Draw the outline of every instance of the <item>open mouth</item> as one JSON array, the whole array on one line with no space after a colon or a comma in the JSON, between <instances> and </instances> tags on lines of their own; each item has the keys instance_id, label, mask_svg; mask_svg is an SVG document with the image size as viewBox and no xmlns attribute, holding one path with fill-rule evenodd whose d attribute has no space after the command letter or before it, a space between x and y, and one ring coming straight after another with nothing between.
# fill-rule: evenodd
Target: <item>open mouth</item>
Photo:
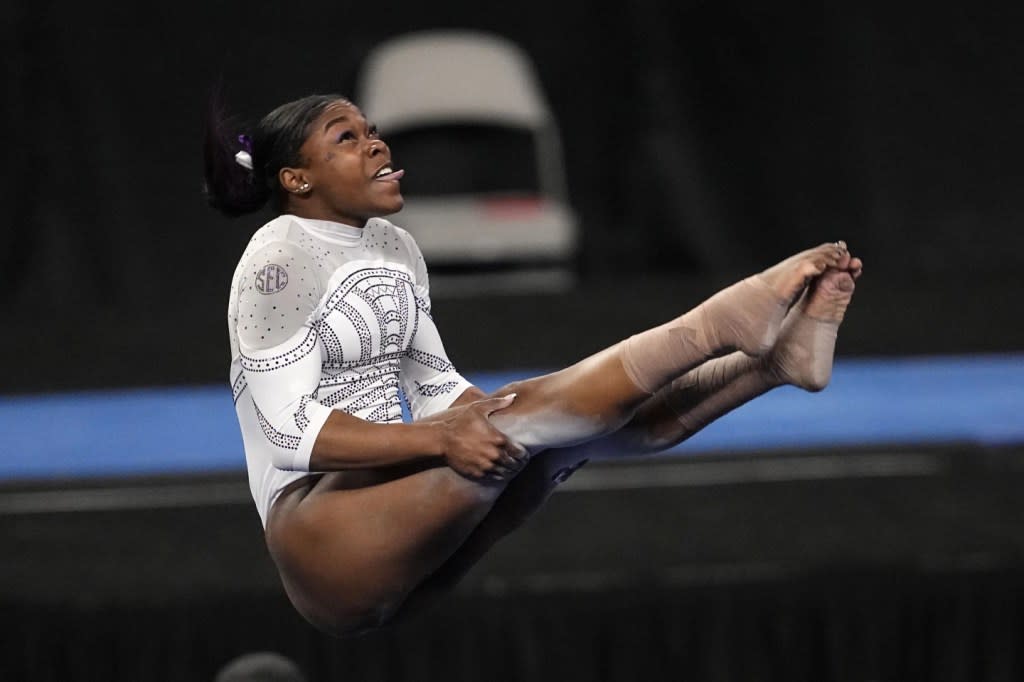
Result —
<instances>
[{"instance_id":1,"label":"open mouth","mask_svg":"<svg viewBox=\"0 0 1024 682\"><path fill-rule=\"evenodd\" d=\"M392 181L400 179L405 174L403 169L396 170L390 164L383 167L376 172L373 177L374 180L388 180Z\"/></svg>"}]
</instances>

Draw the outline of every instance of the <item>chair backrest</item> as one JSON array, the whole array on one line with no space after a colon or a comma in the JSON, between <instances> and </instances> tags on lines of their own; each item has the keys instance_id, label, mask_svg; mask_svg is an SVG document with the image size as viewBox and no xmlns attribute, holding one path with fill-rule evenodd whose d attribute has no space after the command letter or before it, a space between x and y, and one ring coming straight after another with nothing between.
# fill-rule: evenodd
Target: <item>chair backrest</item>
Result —
<instances>
[{"instance_id":1,"label":"chair backrest","mask_svg":"<svg viewBox=\"0 0 1024 682\"><path fill-rule=\"evenodd\" d=\"M499 35L470 29L431 29L402 34L380 43L366 54L358 76L356 102L388 137L408 131L455 124L500 126L529 131L534 139L533 151L541 194L568 204L568 195L560 133L533 61L527 52L514 42Z\"/></svg>"},{"instance_id":2,"label":"chair backrest","mask_svg":"<svg viewBox=\"0 0 1024 682\"><path fill-rule=\"evenodd\" d=\"M562 286L578 243L576 217L568 201L564 165L558 128L531 58L524 49L504 37L475 30L437 29L403 34L380 43L366 54L358 75L355 100L370 120L379 126L401 165L408 171L401 185L406 201L400 220L406 220L435 273L430 277L437 290L437 265L482 267L492 274L496 263L544 265L557 275L548 284L527 270L509 276L510 286L528 280L534 288Z\"/></svg>"},{"instance_id":3,"label":"chair backrest","mask_svg":"<svg viewBox=\"0 0 1024 682\"><path fill-rule=\"evenodd\" d=\"M471 30L442 30L438 29L404 34L381 43L366 55L359 78L357 103L386 131L398 131L408 127L455 122L491 123L539 130L549 124L552 118L531 59L518 45L500 36Z\"/></svg>"}]
</instances>

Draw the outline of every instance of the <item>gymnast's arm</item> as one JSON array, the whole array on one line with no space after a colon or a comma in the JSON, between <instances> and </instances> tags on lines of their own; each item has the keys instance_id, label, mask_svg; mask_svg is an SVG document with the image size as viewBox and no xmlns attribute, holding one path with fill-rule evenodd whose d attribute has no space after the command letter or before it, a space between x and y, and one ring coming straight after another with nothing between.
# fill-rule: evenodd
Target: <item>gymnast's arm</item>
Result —
<instances>
[{"instance_id":1,"label":"gymnast's arm","mask_svg":"<svg viewBox=\"0 0 1024 682\"><path fill-rule=\"evenodd\" d=\"M485 419L490 412L510 404L510 400L497 398L478 401L464 401L440 417L413 423L380 424L369 422L337 410L332 410L316 438L312 450L309 469L321 471L379 467L413 461L442 460L460 473L475 478L485 476L508 458L509 440Z\"/></svg>"}]
</instances>

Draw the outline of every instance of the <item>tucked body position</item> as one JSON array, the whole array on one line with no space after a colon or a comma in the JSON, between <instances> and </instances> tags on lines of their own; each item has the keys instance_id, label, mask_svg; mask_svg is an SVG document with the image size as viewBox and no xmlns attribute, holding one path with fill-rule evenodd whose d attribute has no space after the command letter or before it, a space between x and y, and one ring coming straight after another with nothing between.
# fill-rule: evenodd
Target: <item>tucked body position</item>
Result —
<instances>
[{"instance_id":1,"label":"tucked body position","mask_svg":"<svg viewBox=\"0 0 1024 682\"><path fill-rule=\"evenodd\" d=\"M837 332L863 266L842 241L820 244L733 284L662 325L638 333L561 370L510 384L488 395L463 378L449 360L431 314L427 267L412 235L386 219L402 209L401 170L375 128L352 102L339 95L312 95L279 106L244 133L230 129L220 105L211 106L205 145L206 196L212 206L231 217L271 207L275 216L254 232L235 269L228 305L231 385L245 450L250 485L271 554L291 603L314 626L337 637L365 632L415 612L451 588L492 545L527 519L568 475L588 459L654 453L681 442L718 417L777 386L788 384L817 392L829 382ZM403 422L401 397L405 396L413 421Z\"/></svg>"}]
</instances>

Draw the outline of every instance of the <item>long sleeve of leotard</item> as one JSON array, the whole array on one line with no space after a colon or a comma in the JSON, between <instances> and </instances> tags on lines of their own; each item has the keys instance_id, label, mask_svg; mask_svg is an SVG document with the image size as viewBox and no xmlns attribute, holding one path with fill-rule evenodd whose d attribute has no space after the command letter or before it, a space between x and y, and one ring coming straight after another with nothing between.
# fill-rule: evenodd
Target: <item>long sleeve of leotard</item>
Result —
<instances>
[{"instance_id":1,"label":"long sleeve of leotard","mask_svg":"<svg viewBox=\"0 0 1024 682\"><path fill-rule=\"evenodd\" d=\"M431 306L428 274L423 257L414 241L405 233L405 240L413 266L414 282L413 287L418 314L416 330L410 347L401 361L400 381L413 419L417 420L447 408L472 384L458 373L446 354L441 337L431 315Z\"/></svg>"},{"instance_id":2,"label":"long sleeve of leotard","mask_svg":"<svg viewBox=\"0 0 1024 682\"><path fill-rule=\"evenodd\" d=\"M313 321L314 313L322 294L321 286L316 277L311 256L292 242L279 241L269 243L254 253L244 265L246 269L238 293L238 332L240 360L262 433L268 444L274 466L284 470L308 471L313 444L331 409L317 401L322 365L322 342Z\"/></svg>"}]
</instances>

